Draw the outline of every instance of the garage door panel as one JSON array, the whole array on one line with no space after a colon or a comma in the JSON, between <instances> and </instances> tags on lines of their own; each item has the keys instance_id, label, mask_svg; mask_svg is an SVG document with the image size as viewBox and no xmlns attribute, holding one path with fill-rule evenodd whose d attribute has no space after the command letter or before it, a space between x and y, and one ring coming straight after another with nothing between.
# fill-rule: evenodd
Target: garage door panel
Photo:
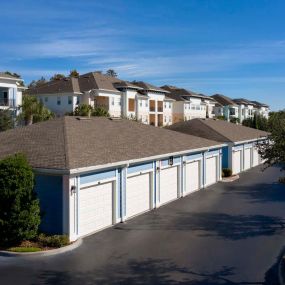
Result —
<instances>
[{"instance_id":1,"label":"garage door panel","mask_svg":"<svg viewBox=\"0 0 285 285\"><path fill-rule=\"evenodd\" d=\"M247 148L249 149L245 149L244 156L244 169L246 170L250 168L251 166L251 148Z\"/></svg>"},{"instance_id":2,"label":"garage door panel","mask_svg":"<svg viewBox=\"0 0 285 285\"><path fill-rule=\"evenodd\" d=\"M162 169L160 173L160 203L163 204L171 201L178 198L178 168L176 165L175 167L165 168L167 169Z\"/></svg>"},{"instance_id":3,"label":"garage door panel","mask_svg":"<svg viewBox=\"0 0 285 285\"><path fill-rule=\"evenodd\" d=\"M255 148L253 148L253 166L255 166L259 165L259 154L257 149Z\"/></svg>"},{"instance_id":4,"label":"garage door panel","mask_svg":"<svg viewBox=\"0 0 285 285\"><path fill-rule=\"evenodd\" d=\"M237 174L241 172L241 150L239 151L234 151L232 154L233 171L233 174Z\"/></svg>"},{"instance_id":5,"label":"garage door panel","mask_svg":"<svg viewBox=\"0 0 285 285\"><path fill-rule=\"evenodd\" d=\"M142 174L135 176L129 177L127 178L126 201L126 213L127 217L131 217L135 215L137 215L150 209L150 173L144 173L146 174Z\"/></svg>"},{"instance_id":6,"label":"garage door panel","mask_svg":"<svg viewBox=\"0 0 285 285\"><path fill-rule=\"evenodd\" d=\"M217 157L215 156L216 157L207 158L206 161L206 186L213 184L217 182Z\"/></svg>"},{"instance_id":7,"label":"garage door panel","mask_svg":"<svg viewBox=\"0 0 285 285\"><path fill-rule=\"evenodd\" d=\"M79 230L82 235L91 233L112 225L113 223L113 182L103 184L81 189L79 195Z\"/></svg>"},{"instance_id":8,"label":"garage door panel","mask_svg":"<svg viewBox=\"0 0 285 285\"><path fill-rule=\"evenodd\" d=\"M201 162L199 161L194 161L186 164L185 177L185 182L186 180L185 187L185 193L187 194L191 193L200 189L200 181L201 175L200 166Z\"/></svg>"}]
</instances>

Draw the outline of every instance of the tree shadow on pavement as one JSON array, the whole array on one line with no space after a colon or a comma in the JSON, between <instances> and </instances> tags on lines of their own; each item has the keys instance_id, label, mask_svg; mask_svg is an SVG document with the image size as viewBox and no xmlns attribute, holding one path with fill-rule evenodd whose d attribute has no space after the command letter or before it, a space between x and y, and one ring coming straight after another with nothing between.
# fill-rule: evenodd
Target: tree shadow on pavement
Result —
<instances>
[{"instance_id":1,"label":"tree shadow on pavement","mask_svg":"<svg viewBox=\"0 0 285 285\"><path fill-rule=\"evenodd\" d=\"M178 231L190 231L195 235L202 237L213 237L231 240L238 240L255 237L275 235L284 233L285 229L285 219L278 217L259 215L231 215L223 213L208 212L196 213L179 212L167 215L159 215L148 217L138 223L129 225L127 224L119 225L115 227L116 230L129 231L145 230Z\"/></svg>"},{"instance_id":2,"label":"tree shadow on pavement","mask_svg":"<svg viewBox=\"0 0 285 285\"><path fill-rule=\"evenodd\" d=\"M178 266L174 263L167 260L157 259L146 259L141 261L131 260L124 266L124 265L109 266L99 271L90 272L73 272L51 271L45 271L37 277L35 283L32 285L45 284L60 284L58 285L89 284L111 285L114 284L136 284L140 285L144 284L169 285L231 285L254 284L265 284L262 282L236 282L229 280L234 274L234 268L226 266L215 272L196 272L187 268Z\"/></svg>"}]
</instances>

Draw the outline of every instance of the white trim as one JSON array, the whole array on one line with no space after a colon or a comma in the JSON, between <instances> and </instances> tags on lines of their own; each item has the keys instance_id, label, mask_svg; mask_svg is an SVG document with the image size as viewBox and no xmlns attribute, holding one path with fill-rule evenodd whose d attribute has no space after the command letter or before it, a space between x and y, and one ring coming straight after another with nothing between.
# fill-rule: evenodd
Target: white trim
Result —
<instances>
[{"instance_id":1,"label":"white trim","mask_svg":"<svg viewBox=\"0 0 285 285\"><path fill-rule=\"evenodd\" d=\"M138 171L133 173L127 174L127 178L134 177L135 176L142 175L148 173L153 172L153 169L147 169L149 170Z\"/></svg>"},{"instance_id":2,"label":"white trim","mask_svg":"<svg viewBox=\"0 0 285 285\"><path fill-rule=\"evenodd\" d=\"M258 138L247 140L235 142L233 142L234 145L247 143L248 142L253 142L261 140L267 139L267 137L260 137Z\"/></svg>"},{"instance_id":3,"label":"white trim","mask_svg":"<svg viewBox=\"0 0 285 285\"><path fill-rule=\"evenodd\" d=\"M111 177L113 178L108 178L96 181L95 179L95 181L84 184L81 184L81 189L89 188L90 187L99 185L107 183L114 181L116 181L116 177Z\"/></svg>"}]
</instances>

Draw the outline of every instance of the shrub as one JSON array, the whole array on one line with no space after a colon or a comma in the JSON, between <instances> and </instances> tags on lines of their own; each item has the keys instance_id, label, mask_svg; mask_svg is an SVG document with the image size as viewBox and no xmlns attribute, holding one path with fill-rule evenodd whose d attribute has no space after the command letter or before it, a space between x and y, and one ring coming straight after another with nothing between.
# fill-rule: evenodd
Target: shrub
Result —
<instances>
[{"instance_id":1,"label":"shrub","mask_svg":"<svg viewBox=\"0 0 285 285\"><path fill-rule=\"evenodd\" d=\"M222 171L223 176L222 174L223 177L228 177L232 176L232 170L228 168L224 168Z\"/></svg>"},{"instance_id":2,"label":"shrub","mask_svg":"<svg viewBox=\"0 0 285 285\"><path fill-rule=\"evenodd\" d=\"M40 234L38 237L38 242L44 247L54 247L58 248L69 244L69 240L68 236L64 235L53 235L49 236L44 234Z\"/></svg>"},{"instance_id":3,"label":"shrub","mask_svg":"<svg viewBox=\"0 0 285 285\"><path fill-rule=\"evenodd\" d=\"M18 243L25 240L34 238L37 234L40 221L40 211L39 202L34 191L34 174L25 157L20 154L16 154L16 155L8 157L1 161L0 162L0 239L0 243L9 245Z\"/></svg>"},{"instance_id":4,"label":"shrub","mask_svg":"<svg viewBox=\"0 0 285 285\"><path fill-rule=\"evenodd\" d=\"M95 107L92 112L92 116L108 117L109 117L109 114L107 110L101 107Z\"/></svg>"}]
</instances>

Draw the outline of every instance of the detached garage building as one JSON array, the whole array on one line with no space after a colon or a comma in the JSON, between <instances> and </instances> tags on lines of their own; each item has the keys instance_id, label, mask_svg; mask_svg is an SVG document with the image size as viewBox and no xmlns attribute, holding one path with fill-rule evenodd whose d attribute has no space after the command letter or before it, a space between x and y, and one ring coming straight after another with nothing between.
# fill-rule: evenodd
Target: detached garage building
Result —
<instances>
[{"instance_id":1,"label":"detached garage building","mask_svg":"<svg viewBox=\"0 0 285 285\"><path fill-rule=\"evenodd\" d=\"M182 133L199 136L199 137L214 140L227 145L223 147L222 156L223 154L222 163L222 167L232 169L234 175L249 169L262 163L262 161L260 157L256 146L258 141L266 139L269 134L266 132L221 120L209 119L194 119L189 121L177 123L167 128Z\"/></svg>"},{"instance_id":2,"label":"detached garage building","mask_svg":"<svg viewBox=\"0 0 285 285\"><path fill-rule=\"evenodd\" d=\"M158 128L127 120L113 120L105 118L89 118L64 117L0 133L0 158L20 152L26 155L36 174L36 189L40 201L41 209L44 213L41 226L43 231L60 234L68 234L71 240L90 234L155 208L214 183L221 179L221 155L224 144L198 137L181 134L168 130Z\"/></svg>"}]
</instances>

